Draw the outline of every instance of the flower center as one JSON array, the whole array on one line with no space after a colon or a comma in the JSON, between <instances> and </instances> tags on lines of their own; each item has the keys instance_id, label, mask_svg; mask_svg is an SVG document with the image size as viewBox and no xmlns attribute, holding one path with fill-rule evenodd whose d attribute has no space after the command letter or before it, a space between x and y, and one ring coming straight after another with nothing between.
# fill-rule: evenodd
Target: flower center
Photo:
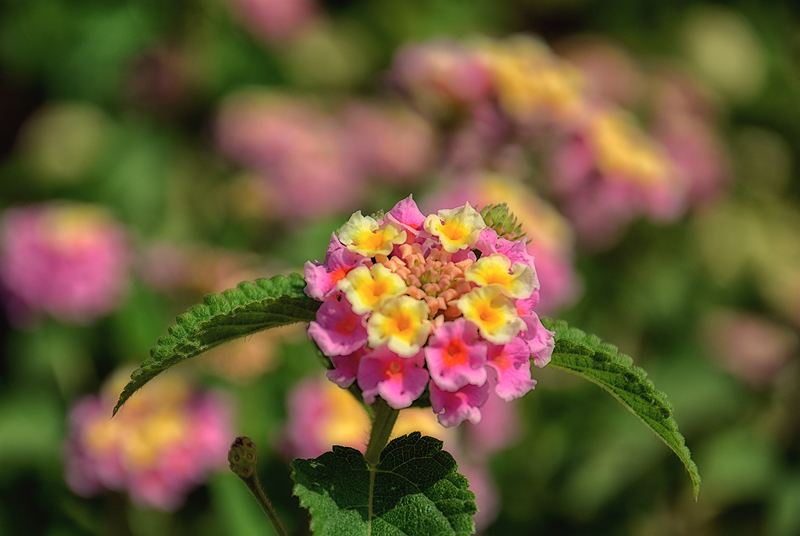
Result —
<instances>
[{"instance_id":1,"label":"flower center","mask_svg":"<svg viewBox=\"0 0 800 536\"><path fill-rule=\"evenodd\" d=\"M511 361L507 354L501 351L491 358L493 362L501 372L507 369L511 366Z\"/></svg>"},{"instance_id":2,"label":"flower center","mask_svg":"<svg viewBox=\"0 0 800 536\"><path fill-rule=\"evenodd\" d=\"M401 376L402 366L398 360L391 360L386 366L384 372L385 376L390 379L395 380L400 376Z\"/></svg>"},{"instance_id":3,"label":"flower center","mask_svg":"<svg viewBox=\"0 0 800 536\"><path fill-rule=\"evenodd\" d=\"M391 324L392 324L387 331L392 335L402 335L410 331L412 327L412 321L408 314L402 312L393 318Z\"/></svg>"},{"instance_id":4,"label":"flower center","mask_svg":"<svg viewBox=\"0 0 800 536\"><path fill-rule=\"evenodd\" d=\"M442 355L443 362L445 366L449 367L463 365L467 363L467 351L463 342L457 339L454 339L449 342Z\"/></svg>"},{"instance_id":5,"label":"flower center","mask_svg":"<svg viewBox=\"0 0 800 536\"><path fill-rule=\"evenodd\" d=\"M478 317L484 325L491 329L502 324L503 317L497 309L492 308L490 304L483 303L478 305Z\"/></svg>"},{"instance_id":6,"label":"flower center","mask_svg":"<svg viewBox=\"0 0 800 536\"><path fill-rule=\"evenodd\" d=\"M458 223L454 222L448 222L441 226L441 233L451 240L453 241L457 241L463 238L467 233L462 225Z\"/></svg>"},{"instance_id":7,"label":"flower center","mask_svg":"<svg viewBox=\"0 0 800 536\"><path fill-rule=\"evenodd\" d=\"M342 267L337 269L330 273L331 282L334 285L344 278L348 274L349 269L345 267Z\"/></svg>"},{"instance_id":8,"label":"flower center","mask_svg":"<svg viewBox=\"0 0 800 536\"><path fill-rule=\"evenodd\" d=\"M336 324L335 329L339 332L345 335L352 335L355 330L356 326L356 317L353 315L348 315Z\"/></svg>"}]
</instances>

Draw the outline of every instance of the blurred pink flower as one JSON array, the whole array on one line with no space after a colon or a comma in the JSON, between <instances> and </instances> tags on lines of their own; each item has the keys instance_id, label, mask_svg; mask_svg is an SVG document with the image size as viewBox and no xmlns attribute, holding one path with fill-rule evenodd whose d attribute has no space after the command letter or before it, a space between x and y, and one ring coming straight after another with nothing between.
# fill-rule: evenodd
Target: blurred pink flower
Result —
<instances>
[{"instance_id":1,"label":"blurred pink flower","mask_svg":"<svg viewBox=\"0 0 800 536\"><path fill-rule=\"evenodd\" d=\"M463 427L465 450L470 461L474 464L482 463L493 454L506 448L513 444L520 435L524 426L519 417L516 405L507 403L499 397L490 397L486 404L481 408L482 418L480 423L476 424L470 423L464 423Z\"/></svg>"},{"instance_id":2,"label":"blurred pink flower","mask_svg":"<svg viewBox=\"0 0 800 536\"><path fill-rule=\"evenodd\" d=\"M344 136L348 147L362 173L367 176L375 177L381 180L397 182L419 179L431 166L435 157L435 139L431 125L420 116L407 109L363 102L355 102L346 107L340 115Z\"/></svg>"},{"instance_id":3,"label":"blurred pink flower","mask_svg":"<svg viewBox=\"0 0 800 536\"><path fill-rule=\"evenodd\" d=\"M288 42L294 39L312 24L318 16L319 8L315 0L230 0L232 7L246 27L255 35L271 45Z\"/></svg>"},{"instance_id":4,"label":"blurred pink flower","mask_svg":"<svg viewBox=\"0 0 800 536\"><path fill-rule=\"evenodd\" d=\"M795 332L788 328L770 321L764 317L745 312L731 311L720 311L706 317L702 330L706 345L715 359L732 374L756 388L764 387L769 384L796 354L800 342Z\"/></svg>"},{"instance_id":5,"label":"blurred pink flower","mask_svg":"<svg viewBox=\"0 0 800 536\"><path fill-rule=\"evenodd\" d=\"M65 476L68 486L78 495L91 496L106 490L126 491L134 502L145 507L173 512L182 505L189 491L204 482L210 471L225 467L229 443L233 434L230 407L218 394L198 392L186 381L175 375L158 377L131 398L114 418L110 418L112 409L127 379L128 372L122 370L106 382L100 394L83 398L74 405L69 414L69 430L65 445Z\"/></svg>"},{"instance_id":6,"label":"blurred pink flower","mask_svg":"<svg viewBox=\"0 0 800 536\"><path fill-rule=\"evenodd\" d=\"M491 97L493 90L490 74L471 50L458 42L442 40L413 45L408 45L399 50L395 57L391 75L395 84L410 97L413 103L423 111L436 117L448 117L455 113L462 113Z\"/></svg>"},{"instance_id":7,"label":"blurred pink flower","mask_svg":"<svg viewBox=\"0 0 800 536\"><path fill-rule=\"evenodd\" d=\"M646 69L638 65L621 46L599 37L579 37L561 44L558 49L561 55L578 67L589 82L589 92L597 101L637 109L644 109L644 113L651 118L649 130L653 136L664 148L673 165L676 178L684 184L686 204L690 206L713 199L724 190L730 180L726 158L715 125L717 112L709 92L702 84L674 68L656 65L655 69Z\"/></svg>"},{"instance_id":8,"label":"blurred pink flower","mask_svg":"<svg viewBox=\"0 0 800 536\"><path fill-rule=\"evenodd\" d=\"M595 98L622 106L634 106L642 96L646 81L645 76L629 53L617 43L600 36L577 36L554 45L559 56L573 65L582 73L586 82L587 92Z\"/></svg>"},{"instance_id":9,"label":"blurred pink flower","mask_svg":"<svg viewBox=\"0 0 800 536\"><path fill-rule=\"evenodd\" d=\"M594 109L555 149L551 162L553 188L562 200L566 215L570 218L579 238L587 245L598 248L607 246L615 240L627 224L636 218L645 215L660 221L673 220L685 210L685 186L663 146L636 126L631 117L620 109Z\"/></svg>"},{"instance_id":10,"label":"blurred pink flower","mask_svg":"<svg viewBox=\"0 0 800 536\"><path fill-rule=\"evenodd\" d=\"M727 189L730 183L730 171L727 157L716 126L717 114L708 90L698 82L677 71L665 69L653 77L653 124L652 128L653 134L664 146L686 188L687 204L698 205L714 200Z\"/></svg>"},{"instance_id":11,"label":"blurred pink flower","mask_svg":"<svg viewBox=\"0 0 800 536\"><path fill-rule=\"evenodd\" d=\"M364 451L368 437L370 424L366 411L351 393L322 378L308 378L297 384L290 393L288 399L288 413L283 448L289 457L314 458L330 450L333 445L349 446ZM438 423L435 415L425 408L408 408L401 411L393 431L394 437L415 431L419 431L426 435L449 441L454 440L455 434L441 427Z\"/></svg>"},{"instance_id":12,"label":"blurred pink flower","mask_svg":"<svg viewBox=\"0 0 800 536\"><path fill-rule=\"evenodd\" d=\"M256 173L263 197L273 218L282 218L290 221L322 217L353 207L361 198L365 178L347 145L346 138L336 121L310 105L299 100L262 92L251 92L232 96L223 104L218 114L216 132L219 145L224 154Z\"/></svg>"},{"instance_id":13,"label":"blurred pink flower","mask_svg":"<svg viewBox=\"0 0 800 536\"><path fill-rule=\"evenodd\" d=\"M72 323L88 323L114 310L120 303L128 283L130 252L125 230L102 207L65 202L53 202L46 204L10 208L2 215L0 245L0 279L5 295L7 309L12 322L26 324L41 314L48 314L62 321Z\"/></svg>"}]
</instances>

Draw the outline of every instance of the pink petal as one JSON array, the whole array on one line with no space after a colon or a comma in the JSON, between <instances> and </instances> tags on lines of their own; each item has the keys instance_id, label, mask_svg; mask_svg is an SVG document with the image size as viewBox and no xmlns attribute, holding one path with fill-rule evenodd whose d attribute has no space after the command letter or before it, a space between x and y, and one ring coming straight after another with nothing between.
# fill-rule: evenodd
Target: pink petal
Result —
<instances>
[{"instance_id":1,"label":"pink petal","mask_svg":"<svg viewBox=\"0 0 800 536\"><path fill-rule=\"evenodd\" d=\"M540 368L544 367L550 362L555 343L554 337L554 333L546 329L542 324L539 318L534 312L530 314L520 316L527 326L527 330L521 332L520 336L527 343L531 358L533 358L535 365Z\"/></svg>"},{"instance_id":2,"label":"pink petal","mask_svg":"<svg viewBox=\"0 0 800 536\"><path fill-rule=\"evenodd\" d=\"M386 215L386 219L398 224L406 230L416 235L423 227L425 216L421 212L413 200L412 195L410 195L396 204Z\"/></svg>"},{"instance_id":3,"label":"pink petal","mask_svg":"<svg viewBox=\"0 0 800 536\"><path fill-rule=\"evenodd\" d=\"M489 387L488 382L481 386L467 385L455 392L442 391L434 383L430 382L430 399L433 411L438 415L439 422L442 426L449 427L455 426L467 419L474 424L478 424L481 420L480 407L484 405L488 399L489 393Z\"/></svg>"},{"instance_id":4,"label":"pink petal","mask_svg":"<svg viewBox=\"0 0 800 536\"><path fill-rule=\"evenodd\" d=\"M332 356L331 359L334 368L325 372L328 379L342 388L348 388L353 384L357 377L358 367L361 359L365 352L362 348L351 354L345 355Z\"/></svg>"},{"instance_id":5,"label":"pink petal","mask_svg":"<svg viewBox=\"0 0 800 536\"><path fill-rule=\"evenodd\" d=\"M339 299L329 299L322 304L316 315L317 320L309 323L308 330L308 336L316 342L320 349L326 356L345 355L351 354L360 348L364 347L367 341L366 315L359 316L352 312L351 306L344 296Z\"/></svg>"},{"instance_id":6,"label":"pink petal","mask_svg":"<svg viewBox=\"0 0 800 536\"><path fill-rule=\"evenodd\" d=\"M424 391L429 379L428 371L424 369L424 355L422 351L410 358L404 358L390 351L387 346L383 345L363 358L359 364L358 375L358 384L362 391L364 401L368 404L372 404L377 396L381 396L392 408L399 409L410 406Z\"/></svg>"},{"instance_id":7,"label":"pink petal","mask_svg":"<svg viewBox=\"0 0 800 536\"><path fill-rule=\"evenodd\" d=\"M495 391L499 397L507 402L522 397L536 386L536 381L531 378L530 367L530 352L527 342L519 336L507 344L499 346L490 345L487 366L494 370L496 378Z\"/></svg>"},{"instance_id":8,"label":"pink petal","mask_svg":"<svg viewBox=\"0 0 800 536\"><path fill-rule=\"evenodd\" d=\"M486 361L486 345L480 342L476 326L461 317L454 322L448 322L437 328L424 350L428 367L433 381L442 389L448 391L455 391L468 384L483 385L486 380L486 371L484 365Z\"/></svg>"}]
</instances>

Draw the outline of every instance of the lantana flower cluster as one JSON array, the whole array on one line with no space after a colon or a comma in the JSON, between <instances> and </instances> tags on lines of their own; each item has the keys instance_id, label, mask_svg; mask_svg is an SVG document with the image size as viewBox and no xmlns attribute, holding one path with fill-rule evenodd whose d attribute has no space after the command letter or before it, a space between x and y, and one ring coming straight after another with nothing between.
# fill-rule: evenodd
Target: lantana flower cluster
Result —
<instances>
[{"instance_id":1,"label":"lantana flower cluster","mask_svg":"<svg viewBox=\"0 0 800 536\"><path fill-rule=\"evenodd\" d=\"M467 41L434 41L403 47L395 57L391 79L412 104L448 130L450 138L444 169L457 179L489 169L507 170L517 153L530 151L540 156L547 185L574 226L580 242L595 247L608 247L628 224L643 215L660 222L673 221L689 207L713 196L725 184L724 158L716 145L710 110L688 84L653 78L652 85L657 94L638 103L622 100L608 91L609 81L597 78L596 71L610 78L605 64L596 68L561 57L542 41L526 34L498 40L486 38ZM632 108L648 109L649 123L642 123L635 117ZM515 164L517 174L525 173L524 161ZM620 85L621 74L612 81ZM634 84L622 84L630 91Z\"/></svg>"},{"instance_id":2,"label":"lantana flower cluster","mask_svg":"<svg viewBox=\"0 0 800 536\"><path fill-rule=\"evenodd\" d=\"M527 252L524 238L504 236L504 231L487 226L481 213L468 204L425 216L409 195L383 216L363 216L359 210L332 237L323 263L306 263L307 295L323 302L307 333L332 363L327 377L344 389L356 383L368 405L380 397L393 409L407 408L426 393L441 425L452 427L466 420L477 424L482 419L480 410L492 393L506 401L521 397L536 386L530 370L531 359L540 368L548 364L554 345L553 333L544 328L534 310L539 298L539 285L532 258Z\"/></svg>"},{"instance_id":3,"label":"lantana flower cluster","mask_svg":"<svg viewBox=\"0 0 800 536\"><path fill-rule=\"evenodd\" d=\"M126 230L99 206L70 202L53 202L35 205L12 207L5 212L0 220L0 291L9 316L15 324L28 325L46 314L66 323L79 324L89 323L111 312L120 305L129 283L131 252Z\"/></svg>"},{"instance_id":4,"label":"lantana flower cluster","mask_svg":"<svg viewBox=\"0 0 800 536\"><path fill-rule=\"evenodd\" d=\"M79 400L69 411L69 430L64 446L65 478L70 489L82 496L94 496L106 490L126 491L134 503L143 507L165 511L175 511L183 504L189 492L206 481L212 472L225 467L230 438L233 434L231 427L233 413L228 401L216 393L197 390L187 379L174 375L157 377L127 403L113 419L109 418L118 396L128 379L130 371L121 369L107 381L100 394L87 396Z\"/></svg>"}]
</instances>

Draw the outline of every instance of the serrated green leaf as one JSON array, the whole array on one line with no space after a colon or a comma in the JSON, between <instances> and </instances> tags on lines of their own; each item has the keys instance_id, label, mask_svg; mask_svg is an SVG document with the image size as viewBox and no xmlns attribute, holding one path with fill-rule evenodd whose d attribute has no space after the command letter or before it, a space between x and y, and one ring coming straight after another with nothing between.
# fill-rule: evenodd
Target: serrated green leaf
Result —
<instances>
[{"instance_id":1,"label":"serrated green leaf","mask_svg":"<svg viewBox=\"0 0 800 536\"><path fill-rule=\"evenodd\" d=\"M555 346L549 366L576 374L600 386L614 396L619 402L633 413L665 443L678 457L684 465L692 481L695 500L698 495L701 481L698 469L672 415L673 409L665 394L657 390L651 381L647 378L644 370L634 365L630 357L619 352L617 348L602 341L594 335L589 335L575 328L571 328L563 321L554 321L542 318L542 321L546 328L555 332Z\"/></svg>"},{"instance_id":2,"label":"serrated green leaf","mask_svg":"<svg viewBox=\"0 0 800 536\"><path fill-rule=\"evenodd\" d=\"M370 466L359 451L345 447L333 447L333 451L312 460L297 460L293 462L294 493L311 513L311 530L317 536L436 536L473 534L475 527L472 516L476 511L473 492L468 491L468 480L457 472L457 464L451 455L442 450L442 442L416 432L391 441L382 452L379 464L375 467Z\"/></svg>"},{"instance_id":3,"label":"serrated green leaf","mask_svg":"<svg viewBox=\"0 0 800 536\"><path fill-rule=\"evenodd\" d=\"M315 319L316 312L321 303L308 297L304 291L306 284L302 277L296 274L240 283L236 288L206 296L203 304L193 306L176 318L176 323L169 327L167 335L161 337L150 351L150 357L131 375L131 379L124 389L114 410L114 415L132 394L161 372L187 359L205 352L223 343L267 329L299 322L309 322Z\"/></svg>"}]
</instances>

